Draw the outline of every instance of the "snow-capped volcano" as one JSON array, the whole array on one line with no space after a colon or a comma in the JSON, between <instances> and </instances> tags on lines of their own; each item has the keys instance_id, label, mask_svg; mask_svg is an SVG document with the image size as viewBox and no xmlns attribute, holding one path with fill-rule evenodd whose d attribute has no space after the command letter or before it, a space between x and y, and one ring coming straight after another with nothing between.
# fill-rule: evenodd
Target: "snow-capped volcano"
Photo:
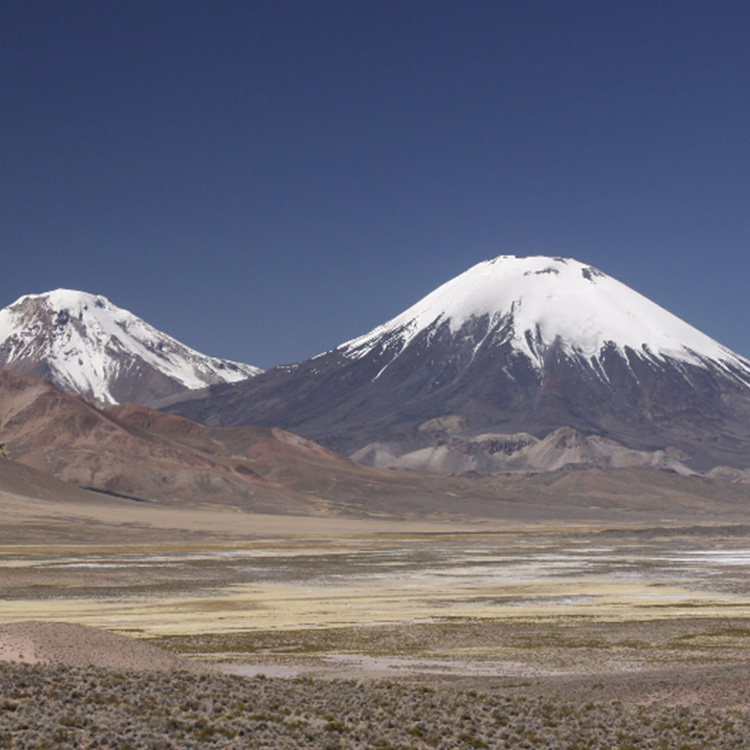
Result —
<instances>
[{"instance_id":1,"label":"snow-capped volcano","mask_svg":"<svg viewBox=\"0 0 750 750\"><path fill-rule=\"evenodd\" d=\"M525 355L538 368L543 368L545 353L555 344L568 354L596 362L604 351L632 352L649 359L665 357L698 364L706 360L727 364L730 370L744 371L750 384L750 364L725 347L630 288L595 268L572 259L537 257L502 256L478 264L440 287L406 311L367 334L341 345L338 349L351 358L362 357L377 348L388 351L388 357L396 358L423 332L429 337L445 325L454 336L477 320L486 320L486 335L476 342L476 350L488 343L499 345L509 342L515 352Z\"/></svg>"},{"instance_id":2,"label":"snow-capped volcano","mask_svg":"<svg viewBox=\"0 0 750 750\"><path fill-rule=\"evenodd\" d=\"M126 401L143 403L189 389L195 389L218 383L236 382L260 374L259 368L203 355L159 331L131 313L114 305L104 297L77 291L60 289L44 294L24 296L0 312L0 368L38 375L65 389L104 404L112 404Z\"/></svg>"},{"instance_id":3,"label":"snow-capped volcano","mask_svg":"<svg viewBox=\"0 0 750 750\"><path fill-rule=\"evenodd\" d=\"M666 451L701 470L721 463L750 468L750 362L603 272L572 259L504 256L473 266L385 324L299 365L276 368L248 382L214 388L208 397L199 396L172 407L173 411L197 420L226 425L246 423L281 426L353 456L384 466L412 452L451 443L457 451L480 451L498 441L474 440L477 436L504 435L503 446L514 445L519 432L541 440L559 428L571 428L586 437L595 436L636 451Z\"/></svg>"}]
</instances>

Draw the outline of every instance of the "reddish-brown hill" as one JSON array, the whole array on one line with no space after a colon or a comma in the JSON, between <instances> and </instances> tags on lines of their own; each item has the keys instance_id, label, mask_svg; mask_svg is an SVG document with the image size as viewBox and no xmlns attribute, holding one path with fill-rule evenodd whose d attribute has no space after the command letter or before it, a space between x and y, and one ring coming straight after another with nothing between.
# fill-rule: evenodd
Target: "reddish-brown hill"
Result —
<instances>
[{"instance_id":1,"label":"reddish-brown hill","mask_svg":"<svg viewBox=\"0 0 750 750\"><path fill-rule=\"evenodd\" d=\"M259 475L246 463L212 455L194 447L119 420L115 414L103 411L39 378L9 371L0 371L0 441L11 459L75 486L134 499L156 501L236 503L249 509L276 512L309 512L314 509L308 500ZM177 424L187 421L168 417Z\"/></svg>"},{"instance_id":2,"label":"reddish-brown hill","mask_svg":"<svg viewBox=\"0 0 750 750\"><path fill-rule=\"evenodd\" d=\"M436 476L364 467L292 433L273 428L253 427L211 428L141 406L124 405L105 412L35 376L0 371L0 461L0 491L70 502L82 498L81 488L135 500L175 505L218 505L251 512L397 517L402 518L492 517L513 520L647 520L655 514L678 521L697 517L715 520L743 515L750 501L750 487L703 477L684 477L669 472L643 469L560 471L535 475L471 476Z\"/></svg>"}]
</instances>

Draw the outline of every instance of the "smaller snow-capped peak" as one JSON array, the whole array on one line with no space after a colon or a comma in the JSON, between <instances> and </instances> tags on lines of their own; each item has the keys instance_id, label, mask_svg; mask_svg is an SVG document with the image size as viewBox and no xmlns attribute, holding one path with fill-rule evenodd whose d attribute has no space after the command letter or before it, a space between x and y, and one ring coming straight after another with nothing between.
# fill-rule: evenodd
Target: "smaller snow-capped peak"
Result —
<instances>
[{"instance_id":1,"label":"smaller snow-capped peak","mask_svg":"<svg viewBox=\"0 0 750 750\"><path fill-rule=\"evenodd\" d=\"M104 403L119 403L118 392L133 394L144 393L143 399L172 395L169 391L200 388L217 383L236 382L263 372L259 368L203 355L161 332L128 311L116 306L103 296L65 289L58 289L44 294L23 296L0 312L0 367L41 374L66 389ZM147 384L147 390L140 389L138 380ZM140 400L129 396L128 400Z\"/></svg>"},{"instance_id":2,"label":"smaller snow-capped peak","mask_svg":"<svg viewBox=\"0 0 750 750\"><path fill-rule=\"evenodd\" d=\"M454 334L473 318L488 316L493 327L502 326L515 349L539 363L544 349L557 342L567 351L587 359L597 358L605 347L613 346L623 352L628 348L644 357L667 356L673 359L696 363L706 359L739 367L750 374L750 364L727 348L637 292L595 268L575 260L540 256L518 257L505 255L476 265L438 288L401 314L365 335L340 345L339 351L354 359L364 356L384 340L390 341L389 350L397 356L422 331L446 323Z\"/></svg>"}]
</instances>

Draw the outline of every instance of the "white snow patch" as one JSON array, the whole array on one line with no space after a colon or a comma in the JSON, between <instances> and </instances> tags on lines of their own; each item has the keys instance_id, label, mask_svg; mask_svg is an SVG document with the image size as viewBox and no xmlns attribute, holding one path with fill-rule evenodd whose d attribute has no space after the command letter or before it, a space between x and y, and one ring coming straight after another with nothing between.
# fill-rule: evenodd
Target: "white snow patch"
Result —
<instances>
[{"instance_id":1,"label":"white snow patch","mask_svg":"<svg viewBox=\"0 0 750 750\"><path fill-rule=\"evenodd\" d=\"M252 366L205 356L159 331L131 313L112 304L104 297L66 289L59 289L45 294L24 296L0 312L0 343L6 367L18 361L48 361L60 386L107 403L117 402L109 389L122 368L154 368L188 389L200 388L212 383L235 382L259 374L262 370Z\"/></svg>"},{"instance_id":2,"label":"white snow patch","mask_svg":"<svg viewBox=\"0 0 750 750\"><path fill-rule=\"evenodd\" d=\"M650 300L613 278L576 260L538 256L530 257L501 256L478 264L441 286L401 314L366 334L342 344L338 350L352 359L362 358L386 339L393 357L397 357L420 332L445 322L454 334L473 318L489 316L491 325L506 320L512 325L510 336L513 347L540 365L544 349L558 341L567 353L597 361L605 347L612 346L624 354L627 347L647 359L668 358L697 365L709 360L727 370L738 368L746 382L750 382L750 362L741 357Z\"/></svg>"}]
</instances>

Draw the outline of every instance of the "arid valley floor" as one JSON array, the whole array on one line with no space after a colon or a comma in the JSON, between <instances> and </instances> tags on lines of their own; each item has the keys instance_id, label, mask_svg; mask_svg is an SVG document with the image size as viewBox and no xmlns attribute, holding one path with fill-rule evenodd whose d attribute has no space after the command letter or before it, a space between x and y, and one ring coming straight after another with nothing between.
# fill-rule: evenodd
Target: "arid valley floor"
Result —
<instances>
[{"instance_id":1,"label":"arid valley floor","mask_svg":"<svg viewBox=\"0 0 750 750\"><path fill-rule=\"evenodd\" d=\"M358 519L251 515L219 509L175 509L114 501L59 505L5 494L0 545L0 747L355 747L699 748L750 747L750 529L741 512L712 522L709 514L684 521L643 516L632 522L557 523L525 520Z\"/></svg>"}]
</instances>

